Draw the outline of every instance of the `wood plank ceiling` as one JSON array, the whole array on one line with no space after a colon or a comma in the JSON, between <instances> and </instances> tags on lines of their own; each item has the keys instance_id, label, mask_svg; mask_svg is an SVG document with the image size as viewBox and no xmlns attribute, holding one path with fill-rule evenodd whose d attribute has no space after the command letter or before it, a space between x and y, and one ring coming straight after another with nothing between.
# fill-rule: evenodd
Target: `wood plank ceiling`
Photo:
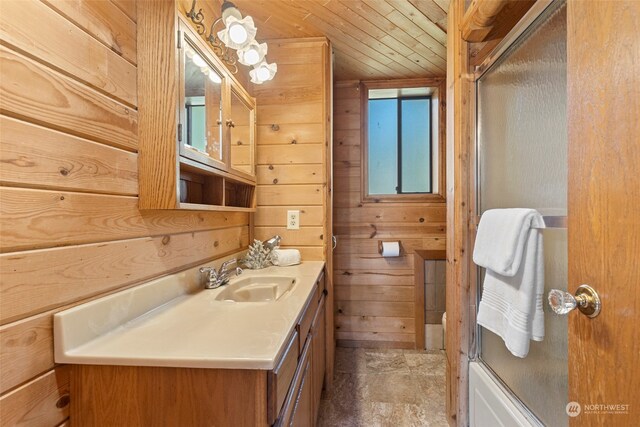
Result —
<instances>
[{"instance_id":1,"label":"wood plank ceiling","mask_svg":"<svg viewBox=\"0 0 640 427\"><path fill-rule=\"evenodd\" d=\"M242 13L253 17L258 29L257 39L261 41L270 39L327 36L332 42L335 53L334 80L371 79L392 79L442 76L446 75L446 16L449 0L233 0Z\"/></svg>"}]
</instances>

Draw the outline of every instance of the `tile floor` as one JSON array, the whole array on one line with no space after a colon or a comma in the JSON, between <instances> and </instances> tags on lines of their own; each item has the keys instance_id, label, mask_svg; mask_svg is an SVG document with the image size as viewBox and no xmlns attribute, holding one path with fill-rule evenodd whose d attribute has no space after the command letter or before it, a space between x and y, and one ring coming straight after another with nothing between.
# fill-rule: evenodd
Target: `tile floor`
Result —
<instances>
[{"instance_id":1,"label":"tile floor","mask_svg":"<svg viewBox=\"0 0 640 427\"><path fill-rule=\"evenodd\" d=\"M445 414L445 356L443 351L392 350L376 349L336 348L334 390L330 393L325 393L321 402L319 420L319 427L419 427L447 426Z\"/></svg>"}]
</instances>

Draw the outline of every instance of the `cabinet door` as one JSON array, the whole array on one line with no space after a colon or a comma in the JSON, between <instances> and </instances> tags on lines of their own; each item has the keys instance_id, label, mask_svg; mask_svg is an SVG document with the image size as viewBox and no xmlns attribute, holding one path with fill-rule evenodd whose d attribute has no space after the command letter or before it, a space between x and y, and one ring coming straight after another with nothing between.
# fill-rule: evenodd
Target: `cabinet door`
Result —
<instances>
[{"instance_id":1,"label":"cabinet door","mask_svg":"<svg viewBox=\"0 0 640 427\"><path fill-rule=\"evenodd\" d=\"M304 372L302 381L296 401L290 426L293 427L310 427L314 425L313 414L314 405L313 400L314 396L313 383L312 364L311 360L307 360L304 366Z\"/></svg>"},{"instance_id":2,"label":"cabinet door","mask_svg":"<svg viewBox=\"0 0 640 427\"><path fill-rule=\"evenodd\" d=\"M288 393L283 407L278 419L274 425L276 427L311 427L313 424L313 385L312 358L312 336L307 339L300 357L292 385Z\"/></svg>"},{"instance_id":3,"label":"cabinet door","mask_svg":"<svg viewBox=\"0 0 640 427\"><path fill-rule=\"evenodd\" d=\"M325 371L326 331L325 320L326 316L325 311L325 303L326 297L323 293L317 311L311 331L312 339L312 364L313 386L313 415L314 425L317 420L324 380Z\"/></svg>"},{"instance_id":4,"label":"cabinet door","mask_svg":"<svg viewBox=\"0 0 640 427\"><path fill-rule=\"evenodd\" d=\"M230 114L226 124L230 129L229 164L232 172L236 174L251 178L255 177L255 103L246 93L234 84L231 88L230 97Z\"/></svg>"},{"instance_id":5,"label":"cabinet door","mask_svg":"<svg viewBox=\"0 0 640 427\"><path fill-rule=\"evenodd\" d=\"M216 66L207 49L203 47L198 35L185 25L181 25L181 47L179 51L180 60L179 81L180 86L178 103L179 119L179 132L178 137L180 148L180 155L189 159L223 170L227 169L224 150L223 123L224 88L226 84L224 74Z\"/></svg>"}]
</instances>

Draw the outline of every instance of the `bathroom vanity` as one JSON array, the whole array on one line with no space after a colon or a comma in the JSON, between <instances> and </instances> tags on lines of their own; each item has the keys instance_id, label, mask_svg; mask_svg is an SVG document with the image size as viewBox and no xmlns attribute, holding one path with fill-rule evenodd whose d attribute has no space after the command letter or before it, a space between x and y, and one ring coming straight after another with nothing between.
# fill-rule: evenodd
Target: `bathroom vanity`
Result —
<instances>
[{"instance_id":1,"label":"bathroom vanity","mask_svg":"<svg viewBox=\"0 0 640 427\"><path fill-rule=\"evenodd\" d=\"M116 425L139 426L158 425L223 426L310 426L315 424L325 373L325 299L324 262L305 262L297 266L269 268L247 272L231 280L231 284L212 290L202 290L196 268L111 295L57 314L54 321L56 363L71 363L71 416L77 425L88 426Z\"/></svg>"}]
</instances>

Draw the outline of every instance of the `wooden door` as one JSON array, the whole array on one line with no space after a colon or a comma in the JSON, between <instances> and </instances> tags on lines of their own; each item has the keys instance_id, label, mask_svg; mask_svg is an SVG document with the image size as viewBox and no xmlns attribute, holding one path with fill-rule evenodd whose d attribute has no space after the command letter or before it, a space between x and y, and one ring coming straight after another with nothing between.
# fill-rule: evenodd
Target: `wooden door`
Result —
<instances>
[{"instance_id":1,"label":"wooden door","mask_svg":"<svg viewBox=\"0 0 640 427\"><path fill-rule=\"evenodd\" d=\"M640 410L640 296L640 3L636 0L604 1L568 0L568 40L569 204L569 290L573 292L581 283L589 284L598 292L602 302L602 312L592 320L576 311L569 313L569 402L578 402L569 414L572 426L625 426L638 425Z\"/></svg>"}]
</instances>

